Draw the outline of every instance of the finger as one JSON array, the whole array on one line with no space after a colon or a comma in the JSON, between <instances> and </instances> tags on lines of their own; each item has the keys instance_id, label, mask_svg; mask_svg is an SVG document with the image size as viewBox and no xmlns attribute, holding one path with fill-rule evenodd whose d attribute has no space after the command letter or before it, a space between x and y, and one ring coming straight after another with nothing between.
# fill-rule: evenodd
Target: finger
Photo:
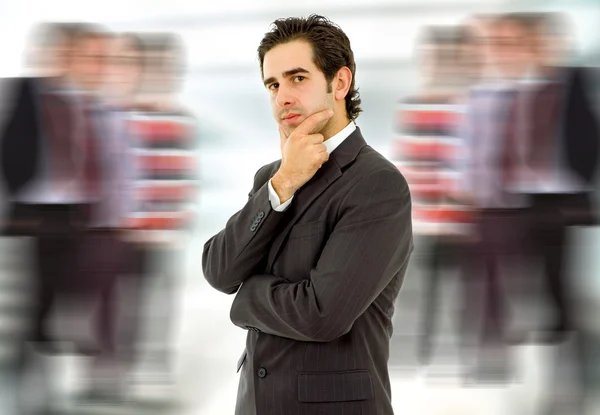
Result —
<instances>
[{"instance_id":1,"label":"finger","mask_svg":"<svg viewBox=\"0 0 600 415\"><path fill-rule=\"evenodd\" d=\"M295 130L300 134L304 135L308 134L312 134L318 125L323 122L327 120L333 116L333 111L328 109L313 114L306 118Z\"/></svg>"},{"instance_id":2,"label":"finger","mask_svg":"<svg viewBox=\"0 0 600 415\"><path fill-rule=\"evenodd\" d=\"M319 153L325 153L329 154L328 151L327 146L325 144L321 144L320 146L319 144L318 150L319 148Z\"/></svg>"},{"instance_id":3,"label":"finger","mask_svg":"<svg viewBox=\"0 0 600 415\"><path fill-rule=\"evenodd\" d=\"M329 153L325 152L321 153L320 152L315 160L316 167L317 165L320 169L320 167L329 160Z\"/></svg>"},{"instance_id":4,"label":"finger","mask_svg":"<svg viewBox=\"0 0 600 415\"><path fill-rule=\"evenodd\" d=\"M304 135L305 142L308 144L322 144L324 141L324 136L320 134L313 134L305 136Z\"/></svg>"}]
</instances>

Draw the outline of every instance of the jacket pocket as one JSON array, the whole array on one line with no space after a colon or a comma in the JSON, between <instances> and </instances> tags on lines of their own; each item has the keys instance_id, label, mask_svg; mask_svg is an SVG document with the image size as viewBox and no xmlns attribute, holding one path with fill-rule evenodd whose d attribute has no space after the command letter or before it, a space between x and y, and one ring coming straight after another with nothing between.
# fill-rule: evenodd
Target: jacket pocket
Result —
<instances>
[{"instance_id":1,"label":"jacket pocket","mask_svg":"<svg viewBox=\"0 0 600 415\"><path fill-rule=\"evenodd\" d=\"M354 370L352 371L313 373L302 373L298 375L298 402L307 403L345 402L369 400L373 398L373 390L370 372L367 370Z\"/></svg>"}]
</instances>

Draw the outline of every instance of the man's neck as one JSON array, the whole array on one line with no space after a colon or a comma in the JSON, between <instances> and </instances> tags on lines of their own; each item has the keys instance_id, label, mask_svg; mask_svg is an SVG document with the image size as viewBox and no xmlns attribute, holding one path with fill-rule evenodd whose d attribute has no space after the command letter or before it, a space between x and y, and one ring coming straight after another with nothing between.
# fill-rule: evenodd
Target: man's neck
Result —
<instances>
[{"instance_id":1,"label":"man's neck","mask_svg":"<svg viewBox=\"0 0 600 415\"><path fill-rule=\"evenodd\" d=\"M350 119L345 115L334 122L331 126L327 125L327 131L323 131L322 133L324 137L324 142L336 135L346 127L350 123Z\"/></svg>"}]
</instances>

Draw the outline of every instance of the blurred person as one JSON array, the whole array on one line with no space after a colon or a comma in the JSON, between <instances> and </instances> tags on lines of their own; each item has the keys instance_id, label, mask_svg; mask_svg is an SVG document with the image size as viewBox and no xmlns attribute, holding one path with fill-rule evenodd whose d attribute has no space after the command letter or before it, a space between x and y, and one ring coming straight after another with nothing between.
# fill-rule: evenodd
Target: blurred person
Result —
<instances>
[{"instance_id":1,"label":"blurred person","mask_svg":"<svg viewBox=\"0 0 600 415\"><path fill-rule=\"evenodd\" d=\"M88 189L92 180L82 162L86 147L80 135L77 107L71 98L71 69L75 40L73 27L65 24L47 23L36 27L31 59L33 76L15 80L16 95L14 105L0 138L2 149L1 167L4 183L11 198L12 208L4 230L10 235L32 236L34 272L36 291L33 307L33 327L26 337L17 366L17 384L21 386L19 403L26 404L35 393L23 384L25 374L34 361L31 350L44 353L59 352L59 343L72 342L80 348L89 348L91 343L84 330L71 330L66 333L56 329L70 325L67 314L56 316L57 309L68 309L80 294L79 276L76 270L84 228L89 221L89 207L92 200Z\"/></svg>"},{"instance_id":2,"label":"blurred person","mask_svg":"<svg viewBox=\"0 0 600 415\"><path fill-rule=\"evenodd\" d=\"M561 15L545 14L537 28L537 47L538 64L536 68L538 83L530 104L530 124L527 137L526 160L526 182L519 188L532 196L532 209L531 213L535 253L542 257L547 285L557 313L556 321L547 332L548 340L561 338L575 327L573 312L571 284L565 274L565 256L568 249L566 239L568 226L589 225L596 222L596 212L592 202L595 176L598 167L600 144L600 133L593 103L589 96L590 87L585 68L573 66L570 57L571 41L567 27Z\"/></svg>"},{"instance_id":3,"label":"blurred person","mask_svg":"<svg viewBox=\"0 0 600 415\"><path fill-rule=\"evenodd\" d=\"M573 40L566 17L559 13L542 13L533 18L534 55L530 65L530 82L523 111L526 122L523 136L521 177L513 191L528 196L531 204L527 217L530 234L528 239L530 255L541 260L543 271L542 276L555 312L550 324L535 334L534 340L551 344L562 343L569 338L574 338L576 350L570 354L571 362L575 364L576 381L582 388L577 393L578 405L585 404L585 398L591 397L593 349L591 330L582 326L583 315L576 312L581 309L575 297L574 276L568 273L567 254L572 249L567 235L571 226L589 226L597 223L597 212L593 202L594 182L598 168L600 145L600 130L594 106L589 95L590 87L587 70L572 63ZM563 371L559 370L555 379L564 380ZM572 409L583 411L583 406Z\"/></svg>"},{"instance_id":4,"label":"blurred person","mask_svg":"<svg viewBox=\"0 0 600 415\"><path fill-rule=\"evenodd\" d=\"M486 76L489 72L489 48L487 42L491 40L490 32L494 19L494 15L482 14L476 14L469 17L464 24L464 41L462 44L462 61L463 75L466 74L465 85L467 89L483 81Z\"/></svg>"},{"instance_id":5,"label":"blurred person","mask_svg":"<svg viewBox=\"0 0 600 415\"><path fill-rule=\"evenodd\" d=\"M135 277L128 298L131 322L129 328L138 334L130 337L137 346L139 362L135 386L141 387L158 386L166 393L175 386L173 338L175 325L177 287L182 281L184 258L196 218L199 172L195 118L179 100L177 95L183 76L184 51L182 41L177 35L170 33L150 33L143 36L142 68L134 109L128 116L129 146L133 160L131 208L126 217L126 230L124 237L133 249L132 268L128 271Z\"/></svg>"},{"instance_id":6,"label":"blurred person","mask_svg":"<svg viewBox=\"0 0 600 415\"><path fill-rule=\"evenodd\" d=\"M518 134L520 86L518 82L526 73L531 56L532 34L524 18L518 15L510 14L496 17L490 25L486 44L487 70L482 82L470 90L464 132L467 144L468 162L466 166L466 199L470 199L475 211L475 233L476 241L468 255L471 259L465 273L465 298L469 299L467 307L473 311L465 314L468 326L474 327L478 323L476 316L481 315L482 330L473 367L466 375L467 381L506 381L512 372L507 349L509 337L505 327L509 312L506 292L509 276L500 272L524 254L527 233L524 216L528 203L527 196L511 193L518 167Z\"/></svg>"},{"instance_id":7,"label":"blurred person","mask_svg":"<svg viewBox=\"0 0 600 415\"><path fill-rule=\"evenodd\" d=\"M129 354L123 350L123 343L129 339L121 334L118 322L119 298L117 290L122 278L129 270L134 252L122 238L131 187L130 172L131 159L128 155L128 144L129 136L122 100L127 93L117 91L131 82L129 72L129 61L116 52L116 45L123 41L121 37L93 26L81 27L75 43L77 54L73 62L74 84L78 89L77 95L84 133L96 139L92 161L88 156L87 163L93 162L97 164L98 177L94 191L95 198L90 210L90 218L80 245L81 254L76 267L81 283L79 302L80 315L86 318L86 328L90 331L95 343L94 357L84 382L83 399L120 400L126 397L127 375L131 367ZM123 69L127 74L118 80L114 75ZM128 63L122 67L121 62Z\"/></svg>"},{"instance_id":8,"label":"blurred person","mask_svg":"<svg viewBox=\"0 0 600 415\"><path fill-rule=\"evenodd\" d=\"M129 310L138 298L125 289L128 275L134 271L135 249L124 237L128 228L127 220L131 209L133 194L133 158L131 154L131 145L133 134L129 125L131 114L136 110L137 100L143 69L143 45L139 36L132 33L115 33L94 31L81 38L81 45L86 46L84 61L76 65L82 72L77 77L80 81L82 98L86 100L90 108L92 127L99 139L98 160L102 174L98 189L98 199L94 206L82 245L82 255L77 268L86 287L87 300L91 311L89 324L92 328L97 347L82 380L82 386L76 399L79 403L99 402L110 403L121 403L130 396L130 380L136 353L134 344L138 334L137 320Z\"/></svg>"},{"instance_id":9,"label":"blurred person","mask_svg":"<svg viewBox=\"0 0 600 415\"><path fill-rule=\"evenodd\" d=\"M134 111L139 103L143 83L145 47L142 39L142 35L128 32L115 34L109 43L107 62L107 68L101 89L101 93L110 106L123 112L130 111Z\"/></svg>"},{"instance_id":10,"label":"blurred person","mask_svg":"<svg viewBox=\"0 0 600 415\"><path fill-rule=\"evenodd\" d=\"M398 111L396 129L402 136L394 142L396 164L405 175L410 187L412 198L414 231L423 241L424 275L425 291L423 306L422 323L417 352L419 364L426 367L431 363L435 325L440 298L438 293L444 284L449 267L459 265L462 248L469 235L469 207L455 198L452 189L457 187L460 179L456 166L463 149L457 132L465 105L461 101L464 88L456 79L466 54L461 48L467 40L462 27L442 26L429 26L423 29L417 50L422 82L419 90L402 101Z\"/></svg>"},{"instance_id":11,"label":"blurred person","mask_svg":"<svg viewBox=\"0 0 600 415\"><path fill-rule=\"evenodd\" d=\"M412 238L410 193L405 180L396 167L367 145L355 121L361 110L354 77L356 68L349 40L340 28L325 17L312 15L307 18L287 18L276 20L258 48L261 73L279 129L282 159L258 169L247 204L228 221L226 227L204 244L203 269L206 280L218 291L235 295L230 314L233 324L248 331L246 349L237 364L241 374L235 414L296 413L392 414L390 377L387 368L394 304L400 289L413 245Z\"/></svg>"}]
</instances>

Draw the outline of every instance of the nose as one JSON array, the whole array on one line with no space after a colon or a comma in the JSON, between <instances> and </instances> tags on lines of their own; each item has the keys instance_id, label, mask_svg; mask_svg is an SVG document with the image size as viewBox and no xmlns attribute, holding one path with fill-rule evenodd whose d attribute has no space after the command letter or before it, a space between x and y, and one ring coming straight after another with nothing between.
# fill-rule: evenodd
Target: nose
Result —
<instances>
[{"instance_id":1,"label":"nose","mask_svg":"<svg viewBox=\"0 0 600 415\"><path fill-rule=\"evenodd\" d=\"M282 108L286 108L291 106L295 104L295 100L289 89L288 89L282 86L281 85L278 89L275 101L278 106Z\"/></svg>"}]
</instances>

